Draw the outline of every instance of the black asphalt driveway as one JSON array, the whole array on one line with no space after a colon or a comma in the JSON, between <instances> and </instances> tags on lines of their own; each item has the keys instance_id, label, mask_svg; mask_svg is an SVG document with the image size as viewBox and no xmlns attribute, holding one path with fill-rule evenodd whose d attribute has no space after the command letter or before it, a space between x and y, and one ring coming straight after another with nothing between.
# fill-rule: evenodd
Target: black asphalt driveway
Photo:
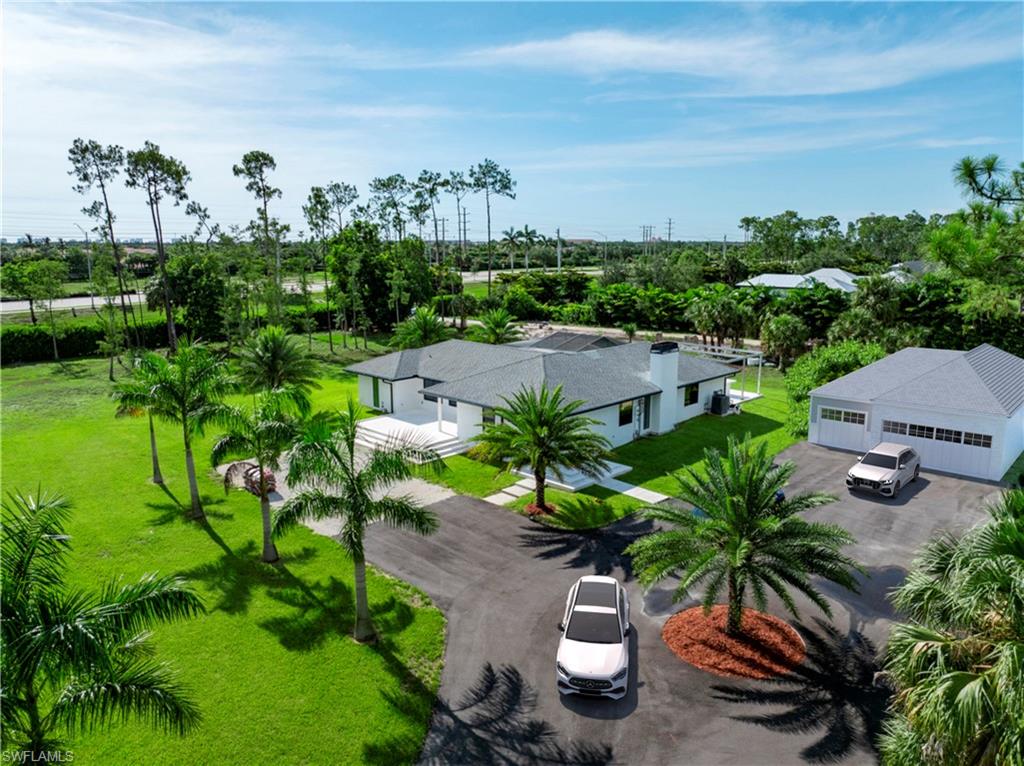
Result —
<instances>
[{"instance_id":1,"label":"black asphalt driveway","mask_svg":"<svg viewBox=\"0 0 1024 766\"><path fill-rule=\"evenodd\" d=\"M886 703L885 693L872 685L875 650L884 640L893 615L884 594L901 580L914 550L939 528L960 528L980 520L982 499L996 491L994 486L928 474L896 501L848 496L842 481L852 456L801 443L783 454L800 465L790 491L813 488L838 494L840 501L816 512L816 516L844 525L859 538L855 553L869 569L861 595L828 591L835 610L831 623L807 606L798 625L808 642L808 660L799 674L778 683L738 682L709 675L680 662L659 639L666 617L690 603L673 604L669 587L643 594L621 552L633 538L650 530L650 522L629 518L597 534L556 532L478 499L457 497L433 505L441 521L440 531L429 539L377 525L367 533L367 556L373 564L422 588L447 615L448 642L439 700L421 759L424 763L475 764L535 763L726 764L875 763L870 746ZM561 697L555 688L554 657L565 594L575 578L592 572L620 577L630 590L634 641L630 693L619 702ZM781 605L773 604L772 612L784 616Z\"/></svg>"}]
</instances>

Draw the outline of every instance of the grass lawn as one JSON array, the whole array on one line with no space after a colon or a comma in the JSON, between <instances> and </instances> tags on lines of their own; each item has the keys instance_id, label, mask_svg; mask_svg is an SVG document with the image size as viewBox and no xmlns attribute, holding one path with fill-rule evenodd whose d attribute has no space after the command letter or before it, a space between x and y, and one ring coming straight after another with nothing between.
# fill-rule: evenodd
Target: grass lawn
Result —
<instances>
[{"instance_id":1,"label":"grass lawn","mask_svg":"<svg viewBox=\"0 0 1024 766\"><path fill-rule=\"evenodd\" d=\"M617 449L612 457L614 461L633 466L633 470L619 478L624 481L673 496L677 486L675 480L667 474L687 466L699 466L703 461L703 451L707 446L725 450L728 437L732 434L741 439L748 432L758 441L765 441L771 454L777 453L798 441L785 430L787 406L783 375L774 369L765 368L762 375L762 398L744 404L740 415L725 416L703 415L684 422L670 433L659 436L640 439ZM754 374L748 373L748 387L753 387Z\"/></svg>"},{"instance_id":2,"label":"grass lawn","mask_svg":"<svg viewBox=\"0 0 1024 766\"><path fill-rule=\"evenodd\" d=\"M632 513L645 505L638 500L599 486L593 486L574 493L551 488L546 490L546 502L557 507L556 513L538 517L541 522L560 528L579 530L592 529L607 525ZM535 501L535 494L531 491L508 506L524 514L526 506Z\"/></svg>"},{"instance_id":3,"label":"grass lawn","mask_svg":"<svg viewBox=\"0 0 1024 766\"><path fill-rule=\"evenodd\" d=\"M137 723L68 738L77 764L406 763L417 758L440 676L444 642L444 618L422 593L381 573L371 572L368 584L371 607L384 639L376 646L358 646L349 637L352 625L352 563L336 543L300 527L281 542L282 565L259 564L259 503L244 491L226 495L206 464L211 434L195 448L209 523L188 523L177 500L189 498L178 431L162 423L157 431L167 492L149 482L148 436L145 419L115 419L102 359L56 364L37 364L3 369L2 467L5 491L60 491L72 501L70 584L91 589L115 576L133 580L146 572L175 573L188 578L202 595L209 613L195 620L155 629L156 658L171 663L203 712L203 726L185 738L164 735ZM331 368L316 395L317 407L334 406L355 389L352 377ZM403 743L381 752L384 733L388 741Z\"/></svg>"},{"instance_id":4,"label":"grass lawn","mask_svg":"<svg viewBox=\"0 0 1024 766\"><path fill-rule=\"evenodd\" d=\"M481 299L486 297L488 293L488 287L486 281L480 282L465 283L463 286L463 292L468 295Z\"/></svg>"},{"instance_id":5,"label":"grass lawn","mask_svg":"<svg viewBox=\"0 0 1024 766\"><path fill-rule=\"evenodd\" d=\"M515 483L522 477L518 475L503 471L496 467L462 455L453 455L444 460L448 470L436 475L425 476L431 481L447 486L459 494L481 497L485 497Z\"/></svg>"}]
</instances>

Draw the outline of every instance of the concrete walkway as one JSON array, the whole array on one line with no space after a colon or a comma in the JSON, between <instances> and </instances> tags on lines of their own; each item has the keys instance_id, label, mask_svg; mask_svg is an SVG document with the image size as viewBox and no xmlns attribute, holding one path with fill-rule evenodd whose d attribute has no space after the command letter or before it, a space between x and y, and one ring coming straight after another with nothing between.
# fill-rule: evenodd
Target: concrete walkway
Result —
<instances>
[{"instance_id":1,"label":"concrete walkway","mask_svg":"<svg viewBox=\"0 0 1024 766\"><path fill-rule=\"evenodd\" d=\"M645 503L656 504L668 499L668 496L645 488L633 485L615 478L606 478L596 485L638 500ZM484 498L486 502L497 505L504 506L531 492L535 489L534 478L525 478L515 484Z\"/></svg>"}]
</instances>

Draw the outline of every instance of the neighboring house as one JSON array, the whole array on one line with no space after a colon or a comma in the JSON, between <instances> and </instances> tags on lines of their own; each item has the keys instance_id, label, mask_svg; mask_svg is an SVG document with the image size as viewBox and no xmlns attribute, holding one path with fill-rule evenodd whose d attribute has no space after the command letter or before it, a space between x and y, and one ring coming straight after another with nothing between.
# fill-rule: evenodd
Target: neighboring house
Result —
<instances>
[{"instance_id":1,"label":"neighboring house","mask_svg":"<svg viewBox=\"0 0 1024 766\"><path fill-rule=\"evenodd\" d=\"M809 442L862 452L883 441L905 444L919 452L924 468L998 481L1024 449L1024 359L985 343L967 352L924 348L907 348L811 391Z\"/></svg>"},{"instance_id":2,"label":"neighboring house","mask_svg":"<svg viewBox=\"0 0 1024 766\"><path fill-rule=\"evenodd\" d=\"M884 274L900 283L908 283L915 280L925 273L929 273L936 270L936 265L928 261L918 259L894 264Z\"/></svg>"},{"instance_id":3,"label":"neighboring house","mask_svg":"<svg viewBox=\"0 0 1024 766\"><path fill-rule=\"evenodd\" d=\"M576 336L503 345L490 345L453 339L419 349L403 350L358 363L346 368L358 376L359 401L363 405L389 414L361 423L366 442L388 429L399 434L404 424L428 438L447 434L447 440L439 442L447 454L467 448L470 439L481 432L484 424L495 420L494 410L521 390L561 385L565 399L584 401L578 411L600 422L595 427L617 447L641 435L668 432L679 422L706 412L716 391L726 393L727 381L736 368L704 358L680 353L677 343L618 343L599 336ZM582 350L562 350L567 345L579 346Z\"/></svg>"},{"instance_id":4,"label":"neighboring house","mask_svg":"<svg viewBox=\"0 0 1024 766\"><path fill-rule=\"evenodd\" d=\"M781 293L795 288L811 288L817 282L827 287L849 293L856 290L856 281L860 278L842 269L834 268L821 268L803 275L766 273L755 276L738 283L737 286L742 287L764 286Z\"/></svg>"}]
</instances>

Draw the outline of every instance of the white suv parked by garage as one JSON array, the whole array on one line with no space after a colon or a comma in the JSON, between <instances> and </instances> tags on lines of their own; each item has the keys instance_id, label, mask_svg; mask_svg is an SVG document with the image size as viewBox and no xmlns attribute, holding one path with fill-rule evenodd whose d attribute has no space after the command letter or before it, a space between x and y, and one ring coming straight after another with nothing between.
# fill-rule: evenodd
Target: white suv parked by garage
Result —
<instances>
[{"instance_id":1,"label":"white suv parked by garage","mask_svg":"<svg viewBox=\"0 0 1024 766\"><path fill-rule=\"evenodd\" d=\"M621 699L626 695L629 672L629 640L630 632L628 596L619 582L609 577L592 575L580 578L569 591L563 619L558 628L562 631L556 659L556 672L558 691L563 694L577 694Z\"/></svg>"},{"instance_id":2,"label":"white suv parked by garage","mask_svg":"<svg viewBox=\"0 0 1024 766\"><path fill-rule=\"evenodd\" d=\"M882 442L859 459L858 463L849 470L845 483L849 489L871 491L895 498L906 484L917 480L920 470L920 458L913 449L896 443Z\"/></svg>"}]
</instances>

